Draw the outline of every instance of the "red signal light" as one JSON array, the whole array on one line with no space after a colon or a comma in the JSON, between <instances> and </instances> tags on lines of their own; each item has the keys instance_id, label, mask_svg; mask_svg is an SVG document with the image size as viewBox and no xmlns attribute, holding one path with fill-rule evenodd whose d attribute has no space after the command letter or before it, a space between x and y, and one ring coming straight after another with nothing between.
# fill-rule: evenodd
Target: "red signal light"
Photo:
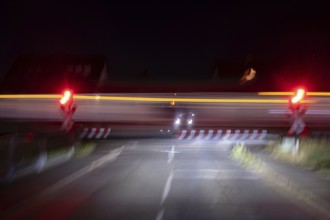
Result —
<instances>
[{"instance_id":1,"label":"red signal light","mask_svg":"<svg viewBox=\"0 0 330 220\"><path fill-rule=\"evenodd\" d=\"M61 99L60 100L60 104L64 105L67 104L71 99L72 101L72 92L68 90L66 90L63 95Z\"/></svg>"},{"instance_id":2,"label":"red signal light","mask_svg":"<svg viewBox=\"0 0 330 220\"><path fill-rule=\"evenodd\" d=\"M296 95L291 99L291 103L295 104L299 102L304 98L305 94L305 90L303 89L298 89Z\"/></svg>"}]
</instances>

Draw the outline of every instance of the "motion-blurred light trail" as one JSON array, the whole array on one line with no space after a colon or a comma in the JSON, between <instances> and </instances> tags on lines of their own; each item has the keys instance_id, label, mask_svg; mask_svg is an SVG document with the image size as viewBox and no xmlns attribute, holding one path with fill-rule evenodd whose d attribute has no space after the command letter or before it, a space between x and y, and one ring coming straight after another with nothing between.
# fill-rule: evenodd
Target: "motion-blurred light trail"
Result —
<instances>
[{"instance_id":1,"label":"motion-blurred light trail","mask_svg":"<svg viewBox=\"0 0 330 220\"><path fill-rule=\"evenodd\" d=\"M330 115L330 110L320 110L314 109L316 110L309 110L311 109L307 110L305 114L308 115ZM281 109L270 109L268 112L271 114L292 114L292 111L291 110Z\"/></svg>"},{"instance_id":2,"label":"motion-blurred light trail","mask_svg":"<svg viewBox=\"0 0 330 220\"><path fill-rule=\"evenodd\" d=\"M230 98L228 99L206 98L177 98L167 97L163 98L155 97L143 97L121 96L113 96L91 95L74 95L74 99L81 100L97 100L120 101L129 101L152 102L166 102L173 103L171 102L192 103L262 103L266 104L279 103L288 103L287 99L234 99ZM22 94L15 95L9 94L7 95L0 95L0 99L57 99L61 98L61 95L47 94L30 94L26 95ZM302 100L301 103L317 103L319 100Z\"/></svg>"},{"instance_id":3,"label":"motion-blurred light trail","mask_svg":"<svg viewBox=\"0 0 330 220\"><path fill-rule=\"evenodd\" d=\"M294 94L294 92L258 92L258 95L263 96L293 96Z\"/></svg>"},{"instance_id":4,"label":"motion-blurred light trail","mask_svg":"<svg viewBox=\"0 0 330 220\"><path fill-rule=\"evenodd\" d=\"M295 95L294 92L258 92L258 95L263 96L291 96ZM306 95L309 96L330 96L330 92L306 92Z\"/></svg>"},{"instance_id":5,"label":"motion-blurred light trail","mask_svg":"<svg viewBox=\"0 0 330 220\"><path fill-rule=\"evenodd\" d=\"M0 99L58 99L62 97L62 95L54 94L2 94L4 95L0 95Z\"/></svg>"},{"instance_id":6,"label":"motion-blurred light trail","mask_svg":"<svg viewBox=\"0 0 330 220\"><path fill-rule=\"evenodd\" d=\"M279 99L275 100L267 99L227 99L195 98L168 98L146 97L134 97L124 96L120 97L114 96L98 96L98 100L122 101L131 101L152 102L174 102L195 103L285 103L289 102L285 99ZM85 99L89 100L94 99L95 101L96 97L95 96L91 96L75 95L77 96L73 96L77 99ZM302 103L316 103L319 101L315 100L302 100Z\"/></svg>"},{"instance_id":7,"label":"motion-blurred light trail","mask_svg":"<svg viewBox=\"0 0 330 220\"><path fill-rule=\"evenodd\" d=\"M306 94L309 96L330 96L330 92L307 92Z\"/></svg>"}]
</instances>

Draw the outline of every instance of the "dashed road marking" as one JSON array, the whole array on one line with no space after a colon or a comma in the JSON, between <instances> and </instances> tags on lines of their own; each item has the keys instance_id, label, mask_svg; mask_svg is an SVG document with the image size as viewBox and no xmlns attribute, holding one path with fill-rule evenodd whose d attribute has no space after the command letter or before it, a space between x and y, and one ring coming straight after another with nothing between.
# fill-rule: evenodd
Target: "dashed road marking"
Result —
<instances>
[{"instance_id":1,"label":"dashed road marking","mask_svg":"<svg viewBox=\"0 0 330 220\"><path fill-rule=\"evenodd\" d=\"M170 164L173 160L176 152L175 151L175 147L173 144L171 150L168 154L168 163Z\"/></svg>"},{"instance_id":2,"label":"dashed road marking","mask_svg":"<svg viewBox=\"0 0 330 220\"><path fill-rule=\"evenodd\" d=\"M164 203L170 191L171 186L173 177L173 173L171 170L170 174L167 179L162 195L161 200L161 206Z\"/></svg>"},{"instance_id":3,"label":"dashed road marking","mask_svg":"<svg viewBox=\"0 0 330 220\"><path fill-rule=\"evenodd\" d=\"M158 213L156 219L157 220L162 220L163 218L164 212L164 208L162 208Z\"/></svg>"}]
</instances>

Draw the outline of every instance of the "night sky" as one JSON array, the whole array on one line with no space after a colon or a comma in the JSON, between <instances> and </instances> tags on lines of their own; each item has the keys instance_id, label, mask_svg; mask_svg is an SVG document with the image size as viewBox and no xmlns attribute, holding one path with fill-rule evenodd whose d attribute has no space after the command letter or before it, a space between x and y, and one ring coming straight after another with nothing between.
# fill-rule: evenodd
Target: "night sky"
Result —
<instances>
[{"instance_id":1,"label":"night sky","mask_svg":"<svg viewBox=\"0 0 330 220\"><path fill-rule=\"evenodd\" d=\"M25 54L99 54L106 55L108 60L110 79L124 81L133 79L147 68L149 80L161 81L186 80L196 81L212 79L215 64L225 60L230 60L245 65L252 65L263 80L269 78L268 82L284 85L287 81L308 82L313 90L326 89L325 79L329 82L330 52L330 20L329 6L315 1L287 3L271 3L267 0L257 4L250 1L239 3L213 1L208 3L178 3L166 1L143 2L113 1L17 1L11 0L1 7L0 58L0 77L3 78L18 55Z\"/></svg>"}]
</instances>

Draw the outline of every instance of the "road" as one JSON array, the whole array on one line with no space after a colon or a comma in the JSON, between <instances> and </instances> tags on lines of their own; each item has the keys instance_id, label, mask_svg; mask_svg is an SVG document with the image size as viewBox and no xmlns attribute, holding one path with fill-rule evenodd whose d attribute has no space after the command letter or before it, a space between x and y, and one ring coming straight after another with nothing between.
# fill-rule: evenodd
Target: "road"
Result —
<instances>
[{"instance_id":1,"label":"road","mask_svg":"<svg viewBox=\"0 0 330 220\"><path fill-rule=\"evenodd\" d=\"M168 219L261 219L314 219L311 214L306 212L303 205L273 189L255 172L242 167L237 163L228 157L230 152L230 146L222 143L189 141L180 141L172 139L124 139L99 142L97 149L93 154L85 158L69 162L61 166L32 177L18 181L0 190L1 203L6 204L7 209L3 209L1 213L5 219L147 219L155 220Z\"/></svg>"}]
</instances>

